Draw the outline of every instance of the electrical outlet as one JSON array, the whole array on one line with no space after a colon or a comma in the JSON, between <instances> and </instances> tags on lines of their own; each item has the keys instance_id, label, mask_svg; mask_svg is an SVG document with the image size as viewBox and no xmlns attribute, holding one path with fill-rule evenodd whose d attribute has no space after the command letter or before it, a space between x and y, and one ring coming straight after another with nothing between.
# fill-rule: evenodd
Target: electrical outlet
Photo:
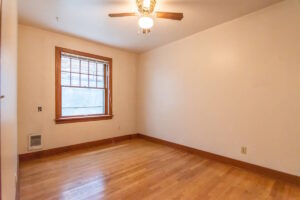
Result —
<instances>
[{"instance_id":1,"label":"electrical outlet","mask_svg":"<svg viewBox=\"0 0 300 200\"><path fill-rule=\"evenodd\" d=\"M241 147L241 153L243 154L247 154L247 147Z\"/></svg>"}]
</instances>

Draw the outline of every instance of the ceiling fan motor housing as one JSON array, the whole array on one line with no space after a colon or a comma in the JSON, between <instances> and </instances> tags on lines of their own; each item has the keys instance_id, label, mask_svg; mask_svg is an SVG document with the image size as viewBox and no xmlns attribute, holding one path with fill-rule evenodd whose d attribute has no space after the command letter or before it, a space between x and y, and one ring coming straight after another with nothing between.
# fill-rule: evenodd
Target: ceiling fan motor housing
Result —
<instances>
[{"instance_id":1,"label":"ceiling fan motor housing","mask_svg":"<svg viewBox=\"0 0 300 200\"><path fill-rule=\"evenodd\" d=\"M153 13L156 3L156 0L136 0L137 8L138 6L138 11L143 15L148 15L152 13ZM144 6L144 1L150 1L149 7Z\"/></svg>"}]
</instances>

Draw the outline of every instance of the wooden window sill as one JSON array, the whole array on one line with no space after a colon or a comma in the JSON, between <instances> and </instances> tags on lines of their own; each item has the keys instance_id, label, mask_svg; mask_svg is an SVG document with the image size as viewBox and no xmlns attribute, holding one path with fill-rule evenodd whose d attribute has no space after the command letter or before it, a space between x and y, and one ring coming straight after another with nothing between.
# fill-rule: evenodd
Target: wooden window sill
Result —
<instances>
[{"instance_id":1,"label":"wooden window sill","mask_svg":"<svg viewBox=\"0 0 300 200\"><path fill-rule=\"evenodd\" d=\"M58 124L70 123L83 122L93 121L104 120L108 120L113 118L113 115L95 115L91 116L85 116L69 117L63 117L55 119L55 123Z\"/></svg>"}]
</instances>

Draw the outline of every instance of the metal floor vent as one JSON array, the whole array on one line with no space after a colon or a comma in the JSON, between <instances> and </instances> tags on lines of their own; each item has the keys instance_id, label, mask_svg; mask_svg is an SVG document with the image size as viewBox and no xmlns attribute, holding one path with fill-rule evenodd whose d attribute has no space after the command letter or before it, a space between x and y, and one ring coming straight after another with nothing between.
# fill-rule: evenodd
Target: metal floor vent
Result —
<instances>
[{"instance_id":1,"label":"metal floor vent","mask_svg":"<svg viewBox=\"0 0 300 200\"><path fill-rule=\"evenodd\" d=\"M42 147L42 136L39 134L33 134L29 136L29 150L34 150L41 149Z\"/></svg>"}]
</instances>

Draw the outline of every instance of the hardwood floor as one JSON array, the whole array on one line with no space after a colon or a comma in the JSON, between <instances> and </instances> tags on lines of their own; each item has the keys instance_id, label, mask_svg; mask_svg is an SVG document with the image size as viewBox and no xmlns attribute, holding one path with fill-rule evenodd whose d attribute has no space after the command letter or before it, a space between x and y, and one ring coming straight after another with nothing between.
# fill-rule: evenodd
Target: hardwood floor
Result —
<instances>
[{"instance_id":1,"label":"hardwood floor","mask_svg":"<svg viewBox=\"0 0 300 200\"><path fill-rule=\"evenodd\" d=\"M158 144L153 143L140 139L134 139L115 144L60 154L54 156L28 161L22 161L20 164L20 194L21 200L95 200L103 199L108 200L138 200L142 199L148 200L153 199L158 200L177 200L181 199L190 200L198 199L209 200L245 200L249 199L254 200L279 200L300 199L300 186L277 180L258 174L228 165L199 157L199 156Z\"/></svg>"}]
</instances>

